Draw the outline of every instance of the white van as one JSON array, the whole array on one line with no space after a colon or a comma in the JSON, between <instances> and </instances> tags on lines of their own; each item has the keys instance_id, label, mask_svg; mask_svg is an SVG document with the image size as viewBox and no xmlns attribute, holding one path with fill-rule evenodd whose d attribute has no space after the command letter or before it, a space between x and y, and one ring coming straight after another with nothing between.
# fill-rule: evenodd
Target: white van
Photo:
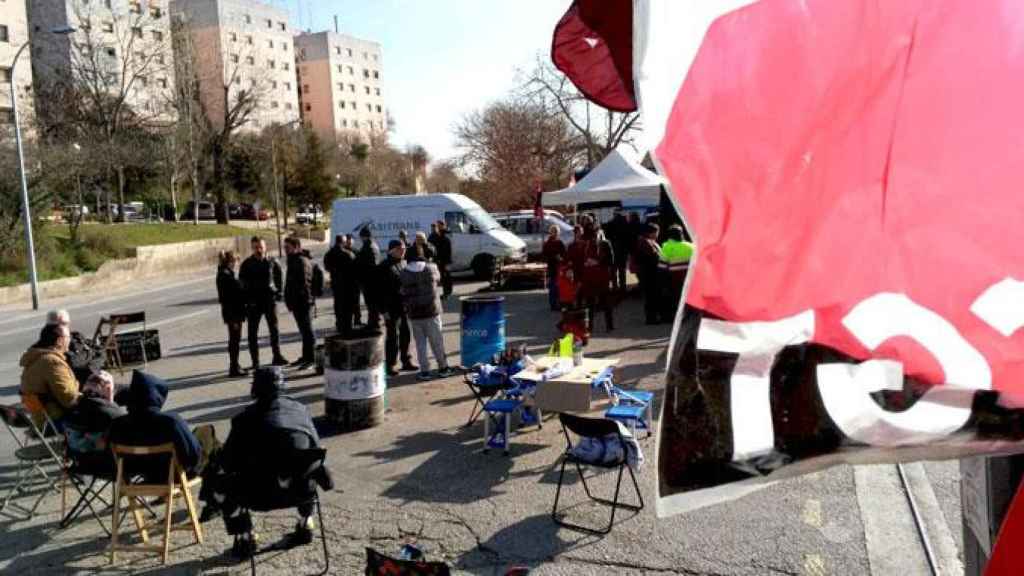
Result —
<instances>
[{"instance_id":1,"label":"white van","mask_svg":"<svg viewBox=\"0 0 1024 576\"><path fill-rule=\"evenodd\" d=\"M431 223L438 221L446 222L452 244L453 254L452 272L470 270L479 277L488 279L498 258L507 261L524 261L526 257L526 244L499 224L475 202L460 194L430 194L340 199L333 204L332 235L351 234L359 247L358 234L362 228L369 227L384 252L389 241L398 238L400 230L405 230L411 242L418 230L429 235Z\"/></svg>"}]
</instances>

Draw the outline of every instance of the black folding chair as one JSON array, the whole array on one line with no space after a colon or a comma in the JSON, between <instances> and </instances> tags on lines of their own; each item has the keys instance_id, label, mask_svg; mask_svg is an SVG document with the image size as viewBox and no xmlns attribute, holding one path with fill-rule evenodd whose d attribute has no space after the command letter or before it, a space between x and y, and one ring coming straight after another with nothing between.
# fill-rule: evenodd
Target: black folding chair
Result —
<instances>
[{"instance_id":1,"label":"black folding chair","mask_svg":"<svg viewBox=\"0 0 1024 576\"><path fill-rule=\"evenodd\" d=\"M15 441L16 446L14 455L19 464L17 478L15 482L7 491L0 503L0 513L24 520L31 519L45 497L52 491L61 492L57 486L58 478L45 471L47 466L53 466L60 470L64 467L63 452L65 448L56 435L56 427L45 411L41 402L34 396L23 397L24 404L4 406L0 404L0 418ZM34 483L43 483L45 487L30 509L12 500ZM42 420L41 427L33 419L32 413L37 413Z\"/></svg>"},{"instance_id":2,"label":"black folding chair","mask_svg":"<svg viewBox=\"0 0 1024 576\"><path fill-rule=\"evenodd\" d=\"M240 490L238 494L240 507L245 513L258 512L266 512L297 507L304 504L310 504L315 507L320 528L324 557L324 568L318 575L328 574L330 561L324 518L322 512L318 489L314 488L311 495L297 488L303 485L309 485L312 478L321 489L331 489L332 485L325 467L326 450L321 447L291 453L286 459L276 455L274 460L278 465L261 471L262 482L244 474L240 476L251 489ZM256 557L258 553L266 550L258 550L250 555L251 575L256 576ZM279 480L283 478L291 478L286 489ZM251 542L253 537L250 523L249 537ZM276 486L271 491L262 488Z\"/></svg>"},{"instance_id":3,"label":"black folding chair","mask_svg":"<svg viewBox=\"0 0 1024 576\"><path fill-rule=\"evenodd\" d=\"M609 533L612 529L617 508L639 511L643 509L644 504L638 483L633 470L628 464L626 453L626 444L616 421L600 418L586 418L560 412L559 418L567 444L566 452L563 454L555 500L552 512L552 519L557 525L584 532L601 535ZM611 507L611 516L607 527L603 529L596 529L569 523L562 520L558 512L558 505L566 466L570 461L575 465L587 496L591 500ZM611 462L590 462L581 460L572 453L573 445L569 431L582 438L603 439L608 436L617 436L623 448L622 457ZM618 476L613 499L609 500L593 496L584 475L583 465L609 469L618 468ZM639 501L639 505L619 503L619 495L624 469L628 469Z\"/></svg>"},{"instance_id":4,"label":"black folding chair","mask_svg":"<svg viewBox=\"0 0 1024 576\"><path fill-rule=\"evenodd\" d=\"M484 409L487 402L503 392L516 386L512 379L506 375L497 382L486 381L482 381L478 372L474 369L466 369L464 373L464 382L470 390L474 397L475 402L472 408L469 419L464 427L469 427L485 413Z\"/></svg>"},{"instance_id":5,"label":"black folding chair","mask_svg":"<svg viewBox=\"0 0 1024 576\"><path fill-rule=\"evenodd\" d=\"M111 533L92 504L97 501L103 504L105 510L112 504L103 497L103 491L116 479L116 466L112 455L108 449L85 452L77 450L78 446L91 441L96 434L79 430L68 424L64 431L67 448L65 469L66 481L63 488L63 497L66 501L67 484L71 484L80 497L59 522L59 528L66 528L87 509L109 537ZM101 444L105 444L104 438Z\"/></svg>"}]
</instances>

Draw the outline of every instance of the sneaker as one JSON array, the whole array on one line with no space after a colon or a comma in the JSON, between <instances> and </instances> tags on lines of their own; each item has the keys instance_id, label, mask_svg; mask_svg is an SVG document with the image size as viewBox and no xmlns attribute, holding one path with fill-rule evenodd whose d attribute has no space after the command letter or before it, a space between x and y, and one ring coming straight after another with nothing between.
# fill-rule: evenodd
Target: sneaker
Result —
<instances>
[{"instance_id":1,"label":"sneaker","mask_svg":"<svg viewBox=\"0 0 1024 576\"><path fill-rule=\"evenodd\" d=\"M282 356L277 356L279 357L275 357L272 363L272 366L279 366L281 367L288 366L289 362L286 358Z\"/></svg>"},{"instance_id":2,"label":"sneaker","mask_svg":"<svg viewBox=\"0 0 1024 576\"><path fill-rule=\"evenodd\" d=\"M421 382L430 381L434 379L434 375L430 372L420 372L417 376L417 380Z\"/></svg>"},{"instance_id":3,"label":"sneaker","mask_svg":"<svg viewBox=\"0 0 1024 576\"><path fill-rule=\"evenodd\" d=\"M398 376L400 373L396 368L392 367L388 367L386 371L387 376L392 377Z\"/></svg>"},{"instance_id":4,"label":"sneaker","mask_svg":"<svg viewBox=\"0 0 1024 576\"><path fill-rule=\"evenodd\" d=\"M258 536L254 533L251 539L244 536L236 536L231 551L231 556L240 560L247 560L256 554L258 548L257 545Z\"/></svg>"},{"instance_id":5,"label":"sneaker","mask_svg":"<svg viewBox=\"0 0 1024 576\"><path fill-rule=\"evenodd\" d=\"M316 527L315 522L311 516L299 521L293 533L288 538L288 542L289 546L300 546L312 543L313 539L313 532Z\"/></svg>"},{"instance_id":6,"label":"sneaker","mask_svg":"<svg viewBox=\"0 0 1024 576\"><path fill-rule=\"evenodd\" d=\"M411 362L403 363L400 371L407 372L418 371L420 367Z\"/></svg>"},{"instance_id":7,"label":"sneaker","mask_svg":"<svg viewBox=\"0 0 1024 576\"><path fill-rule=\"evenodd\" d=\"M450 367L446 367L438 370L437 376L440 378L448 378L453 376L456 374L456 370Z\"/></svg>"},{"instance_id":8,"label":"sneaker","mask_svg":"<svg viewBox=\"0 0 1024 576\"><path fill-rule=\"evenodd\" d=\"M234 366L229 369L229 377L236 378L243 377L247 375L247 371L238 366Z\"/></svg>"}]
</instances>

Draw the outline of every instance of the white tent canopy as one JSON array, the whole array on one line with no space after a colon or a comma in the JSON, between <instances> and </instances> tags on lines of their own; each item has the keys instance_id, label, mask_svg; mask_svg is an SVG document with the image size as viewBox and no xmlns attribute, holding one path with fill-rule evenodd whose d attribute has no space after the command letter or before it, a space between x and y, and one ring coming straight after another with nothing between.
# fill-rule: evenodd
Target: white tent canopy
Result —
<instances>
[{"instance_id":1,"label":"white tent canopy","mask_svg":"<svg viewBox=\"0 0 1024 576\"><path fill-rule=\"evenodd\" d=\"M658 204L664 179L660 176L644 168L636 159L626 155L616 149L610 152L603 161L575 185L564 189L543 194L542 203L546 206L564 206L598 202L628 201L632 204L649 202L652 206Z\"/></svg>"}]
</instances>

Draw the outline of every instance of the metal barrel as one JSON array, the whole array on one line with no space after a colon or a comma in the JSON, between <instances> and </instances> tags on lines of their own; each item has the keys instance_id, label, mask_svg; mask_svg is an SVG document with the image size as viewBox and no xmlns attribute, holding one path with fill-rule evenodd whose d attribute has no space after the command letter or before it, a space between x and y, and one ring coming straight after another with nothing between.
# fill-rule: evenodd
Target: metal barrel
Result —
<instances>
[{"instance_id":1,"label":"metal barrel","mask_svg":"<svg viewBox=\"0 0 1024 576\"><path fill-rule=\"evenodd\" d=\"M494 357L504 351L506 343L506 325L504 309L504 296L470 296L461 298L462 315L461 320L461 361L463 366L471 366L478 363L491 363Z\"/></svg>"},{"instance_id":2,"label":"metal barrel","mask_svg":"<svg viewBox=\"0 0 1024 576\"><path fill-rule=\"evenodd\" d=\"M386 400L386 375L384 363L384 335L377 334L344 337L339 334L325 338L324 348L325 410L328 418L343 430L353 430L375 426L382 423Z\"/></svg>"}]
</instances>

